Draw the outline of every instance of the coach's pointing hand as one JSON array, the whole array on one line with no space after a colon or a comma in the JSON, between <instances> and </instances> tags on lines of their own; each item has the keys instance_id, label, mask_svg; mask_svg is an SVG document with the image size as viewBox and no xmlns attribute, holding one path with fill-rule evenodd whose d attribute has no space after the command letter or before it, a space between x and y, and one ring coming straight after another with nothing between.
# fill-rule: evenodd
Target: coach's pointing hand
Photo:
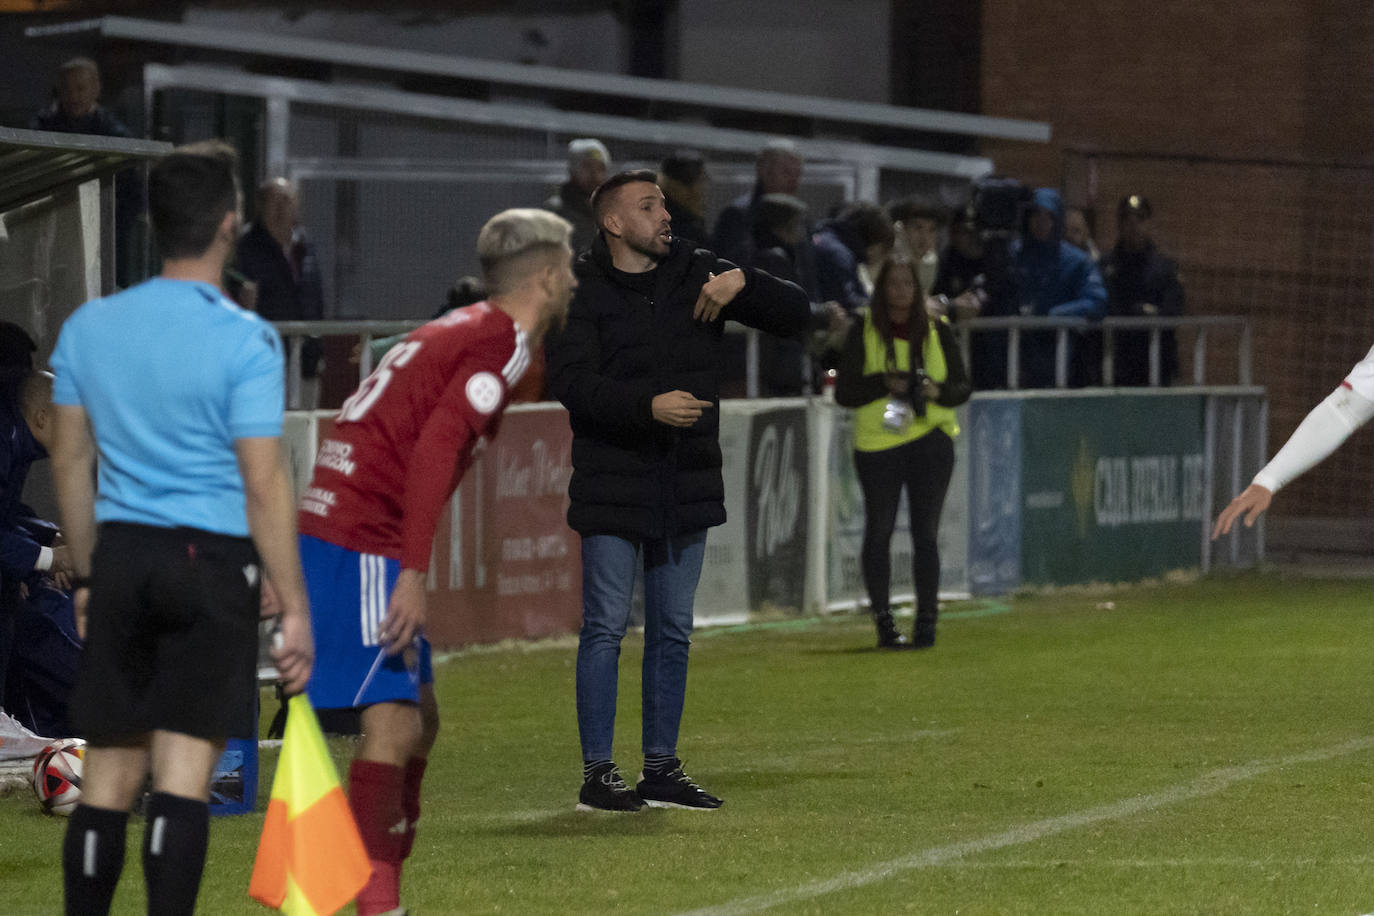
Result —
<instances>
[{"instance_id":1,"label":"coach's pointing hand","mask_svg":"<svg viewBox=\"0 0 1374 916\"><path fill-rule=\"evenodd\" d=\"M403 651L423 628L426 617L426 574L412 569L403 569L399 574L396 586L391 596L386 616L382 623L381 642L387 649L389 655L396 655Z\"/></svg>"},{"instance_id":2,"label":"coach's pointing hand","mask_svg":"<svg viewBox=\"0 0 1374 916\"><path fill-rule=\"evenodd\" d=\"M730 303L743 289L746 284L744 272L738 267L718 276L713 273L708 274L708 281L702 287L693 311L693 319L714 321L724 307Z\"/></svg>"},{"instance_id":3,"label":"coach's pointing hand","mask_svg":"<svg viewBox=\"0 0 1374 916\"><path fill-rule=\"evenodd\" d=\"M698 399L689 393L681 390L674 390L656 396L652 402L652 413L655 420L668 425L680 427L690 427L700 419L703 411L712 407L712 402Z\"/></svg>"}]
</instances>

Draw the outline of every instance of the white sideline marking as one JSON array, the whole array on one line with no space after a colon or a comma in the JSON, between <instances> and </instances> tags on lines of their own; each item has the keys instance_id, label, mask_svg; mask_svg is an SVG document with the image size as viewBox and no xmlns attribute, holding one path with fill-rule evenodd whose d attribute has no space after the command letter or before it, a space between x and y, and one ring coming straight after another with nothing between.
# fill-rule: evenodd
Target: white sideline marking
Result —
<instances>
[{"instance_id":1,"label":"white sideline marking","mask_svg":"<svg viewBox=\"0 0 1374 916\"><path fill-rule=\"evenodd\" d=\"M1363 867L1374 865L1374 855L1342 858L1249 858L1225 857L1110 859L1058 858L1002 860L989 862L960 860L940 863L932 867L967 871L987 870L1046 869L1066 867L1133 869L1169 869L1199 867L1225 867L1257 869L1310 867L1320 865L1330 866Z\"/></svg>"},{"instance_id":2,"label":"white sideline marking","mask_svg":"<svg viewBox=\"0 0 1374 916\"><path fill-rule=\"evenodd\" d=\"M996 834L914 852L865 869L843 872L833 877L767 893L743 897L722 904L685 912L681 916L729 916L758 912L780 905L810 900L828 894L873 884L909 871L940 865L969 856L1027 843L1086 826L1122 819L1154 809L1219 793L1236 783L1291 766L1325 761L1374 748L1374 736L1366 736L1326 748L1275 759L1257 761L1211 771L1192 781L1146 795L1132 797L1077 812L1022 824Z\"/></svg>"}]
</instances>

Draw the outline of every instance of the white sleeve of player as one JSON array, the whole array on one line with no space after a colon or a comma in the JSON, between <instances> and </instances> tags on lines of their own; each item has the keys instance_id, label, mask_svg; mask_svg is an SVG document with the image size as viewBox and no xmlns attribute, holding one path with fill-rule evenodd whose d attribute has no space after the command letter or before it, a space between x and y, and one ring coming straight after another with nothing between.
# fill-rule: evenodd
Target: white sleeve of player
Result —
<instances>
[{"instance_id":1,"label":"white sleeve of player","mask_svg":"<svg viewBox=\"0 0 1374 916\"><path fill-rule=\"evenodd\" d=\"M1374 417L1374 389L1367 396L1355 387L1351 379L1334 391L1311 411L1276 455L1251 481L1274 493L1329 456L1357 429ZM1374 375L1367 375L1366 381L1374 384ZM1367 357L1356 369L1363 367L1370 361Z\"/></svg>"}]
</instances>

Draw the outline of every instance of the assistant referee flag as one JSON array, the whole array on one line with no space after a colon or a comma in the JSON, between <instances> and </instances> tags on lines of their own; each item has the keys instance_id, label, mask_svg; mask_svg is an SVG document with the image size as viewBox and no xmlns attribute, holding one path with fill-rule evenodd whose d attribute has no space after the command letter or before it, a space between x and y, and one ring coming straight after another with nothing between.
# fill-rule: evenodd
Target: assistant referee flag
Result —
<instances>
[{"instance_id":1,"label":"assistant referee flag","mask_svg":"<svg viewBox=\"0 0 1374 916\"><path fill-rule=\"evenodd\" d=\"M371 876L369 860L342 789L313 708L303 693L290 698L282 747L250 884L250 897L291 916L329 916L351 901Z\"/></svg>"}]
</instances>

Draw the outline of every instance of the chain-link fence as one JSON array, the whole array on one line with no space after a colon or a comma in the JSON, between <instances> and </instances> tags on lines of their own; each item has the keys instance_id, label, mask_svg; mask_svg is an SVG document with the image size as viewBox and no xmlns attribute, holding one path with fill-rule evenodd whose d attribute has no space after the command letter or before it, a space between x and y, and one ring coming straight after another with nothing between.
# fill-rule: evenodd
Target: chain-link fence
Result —
<instances>
[{"instance_id":1,"label":"chain-link fence","mask_svg":"<svg viewBox=\"0 0 1374 916\"><path fill-rule=\"evenodd\" d=\"M1269 440L1275 448L1287 438L1309 410L1338 384L1374 342L1374 311L1369 302L1374 286L1374 175L1372 167L1074 152L1066 158L1065 181L1067 202L1093 208L1098 220L1098 240L1106 253L1115 241L1115 206L1124 194L1144 194L1153 203L1153 236L1165 253L1179 261L1189 314L1239 315L1250 319L1254 332L1254 381L1269 388ZM1279 514L1332 517L1367 517L1374 508L1374 441L1365 430L1315 472L1296 482L1274 507ZM1227 361L1231 356L1218 351L1213 358Z\"/></svg>"}]
</instances>

